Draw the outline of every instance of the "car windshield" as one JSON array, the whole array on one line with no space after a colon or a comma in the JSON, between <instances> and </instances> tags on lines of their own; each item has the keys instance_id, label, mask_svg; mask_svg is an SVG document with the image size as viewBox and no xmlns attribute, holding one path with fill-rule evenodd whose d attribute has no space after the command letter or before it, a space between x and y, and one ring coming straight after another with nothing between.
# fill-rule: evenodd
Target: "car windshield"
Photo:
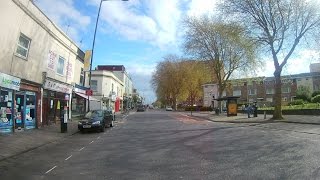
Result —
<instances>
[{"instance_id":1,"label":"car windshield","mask_svg":"<svg viewBox=\"0 0 320 180\"><path fill-rule=\"evenodd\" d=\"M91 119L92 118L102 117L103 116L103 112L101 111L89 111L85 116L85 118Z\"/></svg>"}]
</instances>

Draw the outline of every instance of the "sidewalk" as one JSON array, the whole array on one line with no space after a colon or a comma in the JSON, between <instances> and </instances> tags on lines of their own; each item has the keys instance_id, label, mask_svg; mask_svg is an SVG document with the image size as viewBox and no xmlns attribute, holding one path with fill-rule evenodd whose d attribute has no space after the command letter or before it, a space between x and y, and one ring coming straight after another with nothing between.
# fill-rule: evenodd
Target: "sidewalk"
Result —
<instances>
[{"instance_id":1,"label":"sidewalk","mask_svg":"<svg viewBox=\"0 0 320 180\"><path fill-rule=\"evenodd\" d=\"M0 134L0 146L1 148L0 161L32 150L50 143L55 142L64 138L72 135L78 132L78 126L77 128L78 121L74 120L72 121L68 121L68 131L65 133L61 133L60 124L55 124L48 126L42 127L38 129L34 129L22 131L17 131L14 133Z\"/></svg>"},{"instance_id":2,"label":"sidewalk","mask_svg":"<svg viewBox=\"0 0 320 180\"><path fill-rule=\"evenodd\" d=\"M214 112L193 112L193 117L196 117L208 120L215 122L237 123L268 123L272 122L274 123L279 122L290 123L305 124L309 124L320 125L320 116L308 115L283 115L284 119L282 120L270 120L271 117L272 119L272 115L266 115L266 119L264 119L264 115L262 114L258 114L258 117L254 117L248 118L247 114L240 114L240 112L237 116L233 116L227 117L226 113L223 113L219 115L215 115ZM191 116L191 112L183 112L183 114L185 114L189 116Z\"/></svg>"},{"instance_id":3,"label":"sidewalk","mask_svg":"<svg viewBox=\"0 0 320 180\"><path fill-rule=\"evenodd\" d=\"M0 161L10 158L15 156L35 149L51 143L56 142L74 134L78 133L78 124L79 118L74 118L73 120L68 121L68 131L65 133L61 133L60 124L55 124L48 126L42 127L38 129L27 130L19 132L4 134L0 134L0 149L1 147ZM116 123L121 122L124 116L120 113L116 113Z\"/></svg>"}]
</instances>

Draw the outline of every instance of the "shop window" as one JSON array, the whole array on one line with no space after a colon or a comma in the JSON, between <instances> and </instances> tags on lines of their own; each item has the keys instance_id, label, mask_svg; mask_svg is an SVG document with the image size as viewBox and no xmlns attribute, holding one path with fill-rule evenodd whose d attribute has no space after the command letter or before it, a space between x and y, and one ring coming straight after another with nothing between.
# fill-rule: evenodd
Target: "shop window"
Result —
<instances>
[{"instance_id":1,"label":"shop window","mask_svg":"<svg viewBox=\"0 0 320 180\"><path fill-rule=\"evenodd\" d=\"M91 85L90 83L91 88L93 91L97 91L97 80L91 80Z\"/></svg>"},{"instance_id":2,"label":"shop window","mask_svg":"<svg viewBox=\"0 0 320 180\"><path fill-rule=\"evenodd\" d=\"M65 59L63 57L59 56L57 67L57 73L61 75L64 75L64 67Z\"/></svg>"},{"instance_id":3,"label":"shop window","mask_svg":"<svg viewBox=\"0 0 320 180\"><path fill-rule=\"evenodd\" d=\"M30 42L31 42L30 38L29 38L23 34L21 33L17 44L16 55L22 58L27 59L28 54L30 46Z\"/></svg>"},{"instance_id":4,"label":"shop window","mask_svg":"<svg viewBox=\"0 0 320 180\"><path fill-rule=\"evenodd\" d=\"M12 130L13 124L12 117L13 96L12 91L0 89L0 132L11 132Z\"/></svg>"}]
</instances>

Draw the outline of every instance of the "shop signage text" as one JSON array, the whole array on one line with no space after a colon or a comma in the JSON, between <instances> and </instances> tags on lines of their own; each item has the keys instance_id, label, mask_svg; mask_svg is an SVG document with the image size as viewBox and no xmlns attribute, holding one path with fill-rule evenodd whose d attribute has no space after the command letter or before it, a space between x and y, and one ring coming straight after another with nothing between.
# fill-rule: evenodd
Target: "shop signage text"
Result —
<instances>
[{"instance_id":1,"label":"shop signage text","mask_svg":"<svg viewBox=\"0 0 320 180\"><path fill-rule=\"evenodd\" d=\"M71 94L72 92L72 88L73 90L72 86L70 86L56 82L52 81L47 79L44 84L44 89L47 89L55 91L60 92Z\"/></svg>"},{"instance_id":2,"label":"shop signage text","mask_svg":"<svg viewBox=\"0 0 320 180\"><path fill-rule=\"evenodd\" d=\"M15 90L19 90L20 88L20 84L21 80L18 78L2 73L0 73L0 86L6 88L12 89Z\"/></svg>"}]
</instances>

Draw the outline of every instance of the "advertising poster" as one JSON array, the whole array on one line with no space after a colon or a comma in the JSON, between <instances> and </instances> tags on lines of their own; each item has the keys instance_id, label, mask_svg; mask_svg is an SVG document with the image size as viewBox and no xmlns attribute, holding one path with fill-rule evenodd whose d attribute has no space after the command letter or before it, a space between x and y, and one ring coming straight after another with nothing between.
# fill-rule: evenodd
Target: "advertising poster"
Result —
<instances>
[{"instance_id":1,"label":"advertising poster","mask_svg":"<svg viewBox=\"0 0 320 180\"><path fill-rule=\"evenodd\" d=\"M47 68L53 71L55 71L56 64L57 54L52 51L49 51L48 58L48 63Z\"/></svg>"},{"instance_id":2,"label":"advertising poster","mask_svg":"<svg viewBox=\"0 0 320 180\"><path fill-rule=\"evenodd\" d=\"M25 125L25 127L26 129L30 129L35 128L35 121L32 117L31 112L31 108L32 107L28 106L26 108Z\"/></svg>"},{"instance_id":3,"label":"advertising poster","mask_svg":"<svg viewBox=\"0 0 320 180\"><path fill-rule=\"evenodd\" d=\"M15 119L17 124L21 124L22 122L21 112L17 112L16 118Z\"/></svg>"},{"instance_id":4,"label":"advertising poster","mask_svg":"<svg viewBox=\"0 0 320 180\"><path fill-rule=\"evenodd\" d=\"M7 108L5 107L1 107L0 112L0 131L3 132L10 132L12 131L12 127L13 125L11 119L10 120L11 115L7 115Z\"/></svg>"}]
</instances>

